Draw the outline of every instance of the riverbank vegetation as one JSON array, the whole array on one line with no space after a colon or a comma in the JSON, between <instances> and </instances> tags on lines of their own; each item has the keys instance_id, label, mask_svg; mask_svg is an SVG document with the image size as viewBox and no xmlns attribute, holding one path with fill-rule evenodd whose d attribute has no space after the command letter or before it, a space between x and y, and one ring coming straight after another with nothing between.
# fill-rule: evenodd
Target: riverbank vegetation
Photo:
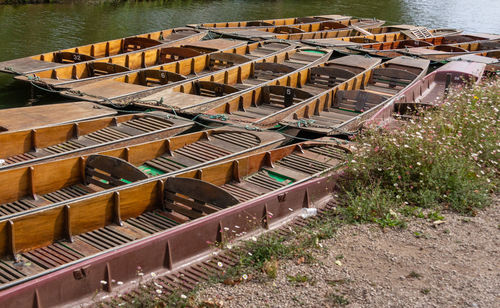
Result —
<instances>
[{"instance_id":1,"label":"riverbank vegetation","mask_svg":"<svg viewBox=\"0 0 500 308\"><path fill-rule=\"evenodd\" d=\"M422 112L423 116L409 121L400 129L391 130L369 129L357 138L359 150L352 155L340 185L347 206L340 208L340 213L348 222L375 222L382 226L394 226L403 224L399 214L407 215L421 215L422 210L427 209L434 213L443 210L450 210L469 215L474 215L478 209L485 207L491 202L491 194L496 192L499 182L499 154L498 133L500 82L496 79L465 90L453 90L443 105L437 110Z\"/></svg>"}]
</instances>

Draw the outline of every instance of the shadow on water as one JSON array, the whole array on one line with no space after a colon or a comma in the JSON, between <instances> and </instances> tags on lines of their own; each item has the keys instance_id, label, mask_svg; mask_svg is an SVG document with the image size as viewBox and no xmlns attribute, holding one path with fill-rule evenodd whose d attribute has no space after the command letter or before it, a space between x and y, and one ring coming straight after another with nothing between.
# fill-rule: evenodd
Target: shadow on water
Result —
<instances>
[{"instance_id":1,"label":"shadow on water","mask_svg":"<svg viewBox=\"0 0 500 308\"><path fill-rule=\"evenodd\" d=\"M373 17L386 20L388 24L410 23L433 27L453 27L475 32L500 32L500 20L496 17L500 9L500 0L462 0L446 1L424 0L307 0L255 0L251 1L237 0L216 0L122 1L97 1L76 1L31 5L0 5L0 61L2 61L85 44L199 22L260 19L327 14L341 14L354 16ZM24 105L30 97L30 88L22 83L12 81L11 77L0 74L0 108ZM54 102L54 95L42 98L42 102Z\"/></svg>"}]
</instances>

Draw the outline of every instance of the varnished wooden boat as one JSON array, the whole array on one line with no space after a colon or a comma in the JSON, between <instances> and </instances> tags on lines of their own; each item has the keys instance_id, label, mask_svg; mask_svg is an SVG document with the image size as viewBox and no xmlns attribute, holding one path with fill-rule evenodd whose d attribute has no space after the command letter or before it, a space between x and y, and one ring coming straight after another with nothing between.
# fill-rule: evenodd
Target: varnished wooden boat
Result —
<instances>
[{"instance_id":1,"label":"varnished wooden boat","mask_svg":"<svg viewBox=\"0 0 500 308\"><path fill-rule=\"evenodd\" d=\"M449 36L444 36L427 38L419 40L405 40L389 42L384 42L369 44L363 44L358 47L349 47L349 49L362 53L385 58L394 58L400 56L403 54L414 54L413 50L425 50L429 49L436 50L446 50L451 48L446 46L462 45L466 45L474 43L483 42L487 43L491 40L487 37L470 35L451 35Z\"/></svg>"},{"instance_id":2,"label":"varnished wooden boat","mask_svg":"<svg viewBox=\"0 0 500 308\"><path fill-rule=\"evenodd\" d=\"M444 29L446 28L429 29L425 28L425 32L421 27L413 27L402 25L400 26L391 26L369 29L365 29L365 31L370 33L368 35L364 34L355 36L350 36L327 38L302 39L301 42L309 45L323 47L336 47L359 46L369 46L369 44L375 44L382 43L389 44L395 41L422 41L427 39L431 39L439 37L460 37L461 31L456 29ZM477 38L482 40L483 36L482 36Z\"/></svg>"},{"instance_id":3,"label":"varnished wooden boat","mask_svg":"<svg viewBox=\"0 0 500 308\"><path fill-rule=\"evenodd\" d=\"M328 60L332 51L323 49L311 48L300 48L276 54L265 61L247 63L191 81L183 83L159 92L134 102L135 106L148 107L169 111L185 112L196 109L198 113L203 109L208 109L221 103L247 93L252 93L253 89L259 88L263 85L276 83L277 79L285 79L296 78L303 72L307 72L308 67L317 65Z\"/></svg>"},{"instance_id":4,"label":"varnished wooden boat","mask_svg":"<svg viewBox=\"0 0 500 308\"><path fill-rule=\"evenodd\" d=\"M219 22L211 23L189 24L188 27L206 29L213 29L236 28L254 28L274 26L285 26L294 25L315 23L325 21L343 21L351 19L351 16L341 15L321 15L319 16L295 17L287 18L243 21Z\"/></svg>"},{"instance_id":5,"label":"varnished wooden boat","mask_svg":"<svg viewBox=\"0 0 500 308\"><path fill-rule=\"evenodd\" d=\"M385 41L398 40L393 36L399 36L403 33L405 38L410 39L419 39L434 36L442 36L458 34L462 31L455 29L434 29L432 30L424 28L406 25L397 25L395 26L375 26L363 28L356 27L356 29L349 27L342 29L329 30L312 32L290 33L275 33L251 30L246 31L222 32L218 32L221 37L226 37L239 39L258 40L276 39L305 41L306 40L323 40L340 38L345 37L353 37L368 36L377 41Z\"/></svg>"},{"instance_id":6,"label":"varnished wooden boat","mask_svg":"<svg viewBox=\"0 0 500 308\"><path fill-rule=\"evenodd\" d=\"M383 25L386 22L374 19L362 19L355 18L351 19L323 21L291 25L272 26L262 27L242 27L210 28L209 30L218 34L229 33L246 36L250 35L261 36L259 35L280 34L305 33L323 31L329 31L339 29L346 29L348 28L357 30L363 32L362 28L373 27L378 27Z\"/></svg>"},{"instance_id":7,"label":"varnished wooden boat","mask_svg":"<svg viewBox=\"0 0 500 308\"><path fill-rule=\"evenodd\" d=\"M51 206L33 209L18 216L5 216L0 221L0 256L2 264L0 268L0 288L5 289L17 283L28 281L59 269L67 265L132 243L149 236L194 220L248 202L266 197L310 181L339 167L349 149L331 143L321 142L309 142L269 151L178 174L165 179L145 180L82 197L76 200L56 203ZM279 215L280 210L290 212L286 206L276 212L273 204L273 212L265 215ZM309 195L299 201L309 204ZM288 198L285 194L279 198L282 203Z\"/></svg>"},{"instance_id":8,"label":"varnished wooden boat","mask_svg":"<svg viewBox=\"0 0 500 308\"><path fill-rule=\"evenodd\" d=\"M22 81L33 83L49 88L61 89L72 88L125 74L131 71L147 68L156 69L168 64L170 68L175 68L178 61L187 60L183 63L191 63L187 61L193 59L206 58L205 55L222 51L231 51L235 50L239 47L245 48L246 42L240 41L221 39L193 42L176 46L153 48L143 51L116 56L95 61L89 61L41 71L34 73L17 76L15 78ZM170 77L175 80L174 76Z\"/></svg>"},{"instance_id":9,"label":"varnished wooden boat","mask_svg":"<svg viewBox=\"0 0 500 308\"><path fill-rule=\"evenodd\" d=\"M302 105L317 100L328 100L328 93L334 88L340 85L350 86L364 78L364 74L379 64L381 59L353 55L336 59L302 71L289 78L281 78L275 83L261 87L209 109L192 108L185 112L196 114L203 112L201 118L225 124L244 125L254 125L263 128L270 128L275 126L284 118Z\"/></svg>"},{"instance_id":10,"label":"varnished wooden boat","mask_svg":"<svg viewBox=\"0 0 500 308\"><path fill-rule=\"evenodd\" d=\"M87 102L75 102L71 103L64 103L49 105L34 106L14 108L4 109L0 109L0 135L2 134L31 129L35 129L52 125L71 122L88 120L113 115L118 113L113 109ZM6 144L0 143L0 148L6 147Z\"/></svg>"},{"instance_id":11,"label":"varnished wooden boat","mask_svg":"<svg viewBox=\"0 0 500 308\"><path fill-rule=\"evenodd\" d=\"M292 43L272 41L243 44L226 50L221 53L214 53L196 56L188 59L181 59L177 61L143 70L132 72L114 78L80 86L73 86L71 91L65 91L60 94L72 98L99 102L109 100L118 100L124 102L150 95L162 89L210 74L216 73L237 65L261 59L260 61L271 61L275 55L282 54L297 47L297 45ZM223 39L208 41L214 44L227 42Z\"/></svg>"},{"instance_id":12,"label":"varnished wooden boat","mask_svg":"<svg viewBox=\"0 0 500 308\"><path fill-rule=\"evenodd\" d=\"M441 105L451 87L457 87L480 82L486 67L485 63L458 61L454 61L444 65L398 94L396 98L392 100L367 120L368 124L376 124L382 126L392 121L395 113L400 117L412 113L418 108L424 108L435 107Z\"/></svg>"},{"instance_id":13,"label":"varnished wooden boat","mask_svg":"<svg viewBox=\"0 0 500 308\"><path fill-rule=\"evenodd\" d=\"M171 136L188 129L195 125L191 121L162 112L152 112L148 113L105 117L97 119L50 126L40 128L0 134L0 160L0 170L17 166L32 164L40 161L98 152L115 147L137 144L143 142Z\"/></svg>"},{"instance_id":14,"label":"varnished wooden boat","mask_svg":"<svg viewBox=\"0 0 500 308\"><path fill-rule=\"evenodd\" d=\"M359 80L351 86L345 84L334 88L327 93L324 98L314 100L306 104L303 104L285 119L281 121L281 124L293 127L298 127L305 131L330 135L349 133L359 128L361 124L400 93L424 77L427 71L430 61L428 60L405 57L398 57L382 64L368 72Z\"/></svg>"},{"instance_id":15,"label":"varnished wooden boat","mask_svg":"<svg viewBox=\"0 0 500 308\"><path fill-rule=\"evenodd\" d=\"M500 58L500 38L495 40L485 40L470 42L424 47L413 48L399 52L402 54L413 56L438 62L460 55L468 55L468 54Z\"/></svg>"},{"instance_id":16,"label":"varnished wooden boat","mask_svg":"<svg viewBox=\"0 0 500 308\"><path fill-rule=\"evenodd\" d=\"M159 46L165 47L169 46L178 45L182 42L185 44L189 42L199 41L206 35L205 31L187 28L173 28L139 35L97 43L50 52L33 56L0 62L0 72L12 74L24 74L36 72L79 62L94 61L101 59L123 54L131 53Z\"/></svg>"},{"instance_id":17,"label":"varnished wooden boat","mask_svg":"<svg viewBox=\"0 0 500 308\"><path fill-rule=\"evenodd\" d=\"M66 201L152 177L168 176L207 165L271 149L279 145L284 139L283 135L272 132L257 132L234 128L220 128L206 131L193 133L125 147L121 147L106 151L97 152L91 155L68 158L0 171L0 216L17 214L35 208L47 206L59 202Z\"/></svg>"}]
</instances>

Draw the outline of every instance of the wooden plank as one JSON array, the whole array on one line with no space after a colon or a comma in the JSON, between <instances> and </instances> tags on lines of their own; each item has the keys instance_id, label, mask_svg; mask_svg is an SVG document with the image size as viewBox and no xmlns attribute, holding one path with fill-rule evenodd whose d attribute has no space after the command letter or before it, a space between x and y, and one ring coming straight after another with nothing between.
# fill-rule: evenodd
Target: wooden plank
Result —
<instances>
[{"instance_id":1,"label":"wooden plank","mask_svg":"<svg viewBox=\"0 0 500 308\"><path fill-rule=\"evenodd\" d=\"M0 133L17 131L38 128L63 123L87 120L116 114L115 110L88 102L78 102L74 103L68 103L49 105L36 106L7 109L0 110Z\"/></svg>"}]
</instances>

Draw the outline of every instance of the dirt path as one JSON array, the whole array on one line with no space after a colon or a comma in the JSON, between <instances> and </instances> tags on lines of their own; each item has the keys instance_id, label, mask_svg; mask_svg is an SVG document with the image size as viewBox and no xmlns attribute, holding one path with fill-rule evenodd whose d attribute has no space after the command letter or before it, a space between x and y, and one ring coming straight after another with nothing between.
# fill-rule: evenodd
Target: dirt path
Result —
<instances>
[{"instance_id":1,"label":"dirt path","mask_svg":"<svg viewBox=\"0 0 500 308\"><path fill-rule=\"evenodd\" d=\"M335 239L321 242L326 251L317 253L318 264L298 264L291 261L281 263L277 278L273 280L265 278L257 279L235 286L218 284L201 291L199 296L202 301L215 302L224 307L448 307L500 307L500 204L480 212L477 217L468 218L450 213L445 213L445 223L437 225L422 219L417 219L409 224L406 230L384 230L370 225L341 227Z\"/></svg>"}]
</instances>

